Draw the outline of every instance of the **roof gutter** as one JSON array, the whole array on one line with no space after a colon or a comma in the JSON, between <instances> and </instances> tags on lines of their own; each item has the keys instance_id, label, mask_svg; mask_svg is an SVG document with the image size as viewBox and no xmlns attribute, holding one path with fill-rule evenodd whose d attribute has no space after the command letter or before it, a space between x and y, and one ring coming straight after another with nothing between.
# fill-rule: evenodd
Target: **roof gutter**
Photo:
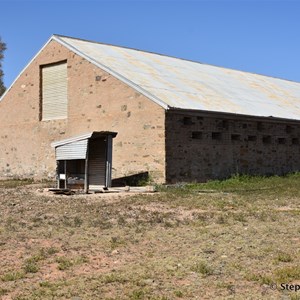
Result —
<instances>
[{"instance_id":1,"label":"roof gutter","mask_svg":"<svg viewBox=\"0 0 300 300\"><path fill-rule=\"evenodd\" d=\"M266 116L250 115L234 113L218 111L212 111L196 109L190 109L173 107L169 107L168 112L170 113L175 112L175 113L199 115L200 114L209 116L213 116L220 115L229 118L242 119L240 118L251 120L255 119L260 121L264 120L265 121L276 122L280 121L281 122L291 122L299 124L300 120L294 119L289 119L280 117L272 116Z\"/></svg>"}]
</instances>

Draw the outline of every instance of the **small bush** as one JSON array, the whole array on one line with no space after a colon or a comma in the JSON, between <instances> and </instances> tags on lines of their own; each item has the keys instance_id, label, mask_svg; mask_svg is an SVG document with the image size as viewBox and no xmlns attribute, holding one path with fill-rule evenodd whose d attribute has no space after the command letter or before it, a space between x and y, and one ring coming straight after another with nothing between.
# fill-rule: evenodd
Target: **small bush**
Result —
<instances>
[{"instance_id":1,"label":"small bush","mask_svg":"<svg viewBox=\"0 0 300 300\"><path fill-rule=\"evenodd\" d=\"M125 241L121 239L118 237L115 236L111 238L110 242L110 246L112 250L113 250L125 244Z\"/></svg>"},{"instance_id":2,"label":"small bush","mask_svg":"<svg viewBox=\"0 0 300 300\"><path fill-rule=\"evenodd\" d=\"M74 226L76 227L80 227L81 226L83 222L81 218L77 216L74 218Z\"/></svg>"},{"instance_id":3,"label":"small bush","mask_svg":"<svg viewBox=\"0 0 300 300\"><path fill-rule=\"evenodd\" d=\"M50 288L52 286L50 282L46 281L43 281L39 283L40 288L41 287Z\"/></svg>"},{"instance_id":4,"label":"small bush","mask_svg":"<svg viewBox=\"0 0 300 300\"><path fill-rule=\"evenodd\" d=\"M181 298L183 297L183 292L179 290L176 290L174 293L176 297Z\"/></svg>"},{"instance_id":5,"label":"small bush","mask_svg":"<svg viewBox=\"0 0 300 300\"><path fill-rule=\"evenodd\" d=\"M25 276L24 272L13 271L13 272L6 273L6 274L1 277L1 280L4 282L14 281L24 278Z\"/></svg>"},{"instance_id":6,"label":"small bush","mask_svg":"<svg viewBox=\"0 0 300 300\"><path fill-rule=\"evenodd\" d=\"M258 274L259 275L255 274L248 274L246 277L247 280L251 281L255 281L261 283L259 284L264 284L269 285L273 283L274 283L274 281L270 276Z\"/></svg>"},{"instance_id":7,"label":"small bush","mask_svg":"<svg viewBox=\"0 0 300 300\"><path fill-rule=\"evenodd\" d=\"M31 260L27 260L25 263L24 268L23 266L25 273L37 273L39 269L38 265L36 264L37 263Z\"/></svg>"},{"instance_id":8,"label":"small bush","mask_svg":"<svg viewBox=\"0 0 300 300\"><path fill-rule=\"evenodd\" d=\"M66 270L68 269L74 265L74 262L71 260L65 257L58 257L56 260L56 261L58 264L58 269L64 271L62 270Z\"/></svg>"},{"instance_id":9,"label":"small bush","mask_svg":"<svg viewBox=\"0 0 300 300\"><path fill-rule=\"evenodd\" d=\"M278 268L275 272L275 275L278 281L281 282L291 282L294 280L299 280L300 278L300 266L298 265L290 267L286 267L279 269Z\"/></svg>"},{"instance_id":10,"label":"small bush","mask_svg":"<svg viewBox=\"0 0 300 300\"><path fill-rule=\"evenodd\" d=\"M277 260L280 262L290 262L292 261L292 257L289 253L281 252L280 252L277 257Z\"/></svg>"},{"instance_id":11,"label":"small bush","mask_svg":"<svg viewBox=\"0 0 300 300\"><path fill-rule=\"evenodd\" d=\"M56 262L58 263L58 269L63 271L64 270L70 269L72 267L76 265L81 265L79 264L87 263L88 262L88 258L84 256L78 256L80 257L70 259L66 257L60 257L56 258Z\"/></svg>"},{"instance_id":12,"label":"small bush","mask_svg":"<svg viewBox=\"0 0 300 300\"><path fill-rule=\"evenodd\" d=\"M6 289L0 288L0 296L6 295L9 291Z\"/></svg>"},{"instance_id":13,"label":"small bush","mask_svg":"<svg viewBox=\"0 0 300 300\"><path fill-rule=\"evenodd\" d=\"M135 300L144 299L145 293L143 290L137 290L133 291L129 298L131 300Z\"/></svg>"},{"instance_id":14,"label":"small bush","mask_svg":"<svg viewBox=\"0 0 300 300\"><path fill-rule=\"evenodd\" d=\"M193 271L197 273L199 273L205 276L208 276L213 274L213 269L205 262L201 261L197 263L190 269Z\"/></svg>"},{"instance_id":15,"label":"small bush","mask_svg":"<svg viewBox=\"0 0 300 300\"><path fill-rule=\"evenodd\" d=\"M57 253L60 251L58 249L54 247L51 247L47 249L47 253L48 255L52 255Z\"/></svg>"},{"instance_id":16,"label":"small bush","mask_svg":"<svg viewBox=\"0 0 300 300\"><path fill-rule=\"evenodd\" d=\"M103 282L107 284L110 283L120 283L122 284L127 282L127 279L117 274L113 273L109 274L107 274L107 275L103 277Z\"/></svg>"}]
</instances>

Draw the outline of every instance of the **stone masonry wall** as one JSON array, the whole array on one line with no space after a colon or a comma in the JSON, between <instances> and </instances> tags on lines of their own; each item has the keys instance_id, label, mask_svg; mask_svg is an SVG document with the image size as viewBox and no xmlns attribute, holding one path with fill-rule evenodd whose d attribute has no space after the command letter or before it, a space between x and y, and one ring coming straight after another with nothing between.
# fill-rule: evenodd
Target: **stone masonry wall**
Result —
<instances>
[{"instance_id":1,"label":"stone masonry wall","mask_svg":"<svg viewBox=\"0 0 300 300\"><path fill-rule=\"evenodd\" d=\"M46 46L20 76L8 92L0 102L0 177L33 177L37 179L46 178L54 178L56 165L54 149L50 147L51 142L60 140L92 131L114 131L119 133L113 141L113 178L127 176L141 172L149 172L151 177L158 182L165 182L165 133L164 129L165 117L163 109L133 89L56 42L52 41ZM68 118L63 120L39 121L41 104L40 89L40 65L59 62L67 59L68 77Z\"/></svg>"},{"instance_id":2,"label":"stone masonry wall","mask_svg":"<svg viewBox=\"0 0 300 300\"><path fill-rule=\"evenodd\" d=\"M300 122L287 121L276 119L240 117L214 113L204 113L169 111L166 115L166 181L172 183L177 182L206 181L210 179L219 179L226 178L234 174L248 174L267 175L276 174L280 175L300 170Z\"/></svg>"}]
</instances>

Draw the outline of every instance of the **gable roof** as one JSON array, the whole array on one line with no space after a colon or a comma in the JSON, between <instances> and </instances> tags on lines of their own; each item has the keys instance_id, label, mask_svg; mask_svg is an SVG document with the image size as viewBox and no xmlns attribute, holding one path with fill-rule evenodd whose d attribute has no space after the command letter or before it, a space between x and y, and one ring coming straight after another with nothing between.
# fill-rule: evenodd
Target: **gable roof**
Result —
<instances>
[{"instance_id":1,"label":"gable roof","mask_svg":"<svg viewBox=\"0 0 300 300\"><path fill-rule=\"evenodd\" d=\"M229 69L214 66L153 53L72 38L58 35L53 35L44 47L52 40L56 41L106 71L143 94L166 109L173 108L220 112L267 117L275 117L300 120L300 83Z\"/></svg>"}]
</instances>

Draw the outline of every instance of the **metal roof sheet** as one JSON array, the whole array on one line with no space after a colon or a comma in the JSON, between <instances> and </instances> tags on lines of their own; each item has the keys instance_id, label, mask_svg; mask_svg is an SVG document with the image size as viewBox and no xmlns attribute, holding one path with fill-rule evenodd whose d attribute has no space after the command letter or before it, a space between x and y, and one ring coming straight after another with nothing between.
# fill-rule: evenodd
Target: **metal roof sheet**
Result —
<instances>
[{"instance_id":1,"label":"metal roof sheet","mask_svg":"<svg viewBox=\"0 0 300 300\"><path fill-rule=\"evenodd\" d=\"M160 104L165 108L179 108L221 112L268 117L270 116L291 119L300 119L300 83L229 69L199 63L167 56L131 49L81 40L67 37L55 36L56 39L92 61L131 85L137 87L149 97Z\"/></svg>"},{"instance_id":2,"label":"metal roof sheet","mask_svg":"<svg viewBox=\"0 0 300 300\"><path fill-rule=\"evenodd\" d=\"M210 111L268 117L275 117L300 120L300 83L281 79L214 66L177 58L126 48L87 41L58 35L53 35L34 58L46 47L51 40L55 40L92 63L108 72L143 94L166 109L173 108ZM0 100L4 99L5 93Z\"/></svg>"},{"instance_id":3,"label":"metal roof sheet","mask_svg":"<svg viewBox=\"0 0 300 300\"><path fill-rule=\"evenodd\" d=\"M96 131L98 132L92 131L94 132L90 132L86 133L73 137L58 141L52 142L50 146L54 148L68 144L77 142L88 139L95 139L100 137L104 137L110 135L114 138L117 134L116 132L106 131Z\"/></svg>"}]
</instances>

